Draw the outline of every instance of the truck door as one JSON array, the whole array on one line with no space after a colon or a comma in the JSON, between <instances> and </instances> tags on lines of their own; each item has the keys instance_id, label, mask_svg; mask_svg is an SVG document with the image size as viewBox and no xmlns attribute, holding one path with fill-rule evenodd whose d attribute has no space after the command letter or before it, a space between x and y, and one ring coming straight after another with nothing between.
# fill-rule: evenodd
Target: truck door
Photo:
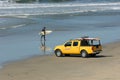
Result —
<instances>
[{"instance_id":1,"label":"truck door","mask_svg":"<svg viewBox=\"0 0 120 80\"><path fill-rule=\"evenodd\" d=\"M80 42L76 41L71 41L73 42L67 42L65 45L64 53L79 54L80 53L79 48L80 48L79 44L80 46Z\"/></svg>"},{"instance_id":2,"label":"truck door","mask_svg":"<svg viewBox=\"0 0 120 80\"><path fill-rule=\"evenodd\" d=\"M74 41L72 46L71 49L72 53L75 54L80 54L80 48L79 50L80 46L80 42L78 41Z\"/></svg>"},{"instance_id":3,"label":"truck door","mask_svg":"<svg viewBox=\"0 0 120 80\"><path fill-rule=\"evenodd\" d=\"M68 42L66 42L64 46L64 53L70 53L71 51L72 42L70 41Z\"/></svg>"}]
</instances>

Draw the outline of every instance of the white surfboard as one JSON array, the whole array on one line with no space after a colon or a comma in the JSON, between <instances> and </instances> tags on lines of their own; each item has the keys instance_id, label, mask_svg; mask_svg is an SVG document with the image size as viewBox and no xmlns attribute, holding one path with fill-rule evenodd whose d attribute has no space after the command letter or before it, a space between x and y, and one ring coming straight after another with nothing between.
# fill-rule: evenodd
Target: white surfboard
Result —
<instances>
[{"instance_id":1,"label":"white surfboard","mask_svg":"<svg viewBox=\"0 0 120 80\"><path fill-rule=\"evenodd\" d=\"M46 30L45 33L45 35L52 33L52 31L50 30ZM38 35L44 35L44 32L42 31L38 33L40 34Z\"/></svg>"}]
</instances>

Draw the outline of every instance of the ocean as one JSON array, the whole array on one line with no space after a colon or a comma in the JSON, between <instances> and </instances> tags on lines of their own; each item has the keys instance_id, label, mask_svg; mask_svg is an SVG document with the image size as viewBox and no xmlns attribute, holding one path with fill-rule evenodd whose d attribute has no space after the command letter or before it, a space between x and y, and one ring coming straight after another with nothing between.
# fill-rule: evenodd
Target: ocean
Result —
<instances>
[{"instance_id":1,"label":"ocean","mask_svg":"<svg viewBox=\"0 0 120 80\"><path fill-rule=\"evenodd\" d=\"M120 39L119 36L120 36L119 31L120 33L120 1L118 0L96 0L98 1L92 0L76 0L74 1L66 2L52 3L54 2L40 3L31 3L27 4L27 3L22 4L12 3L0 4L0 65L2 65L5 63L9 62L28 58L34 56L45 55L49 55L54 54L53 48L57 45L64 43L65 41L70 39L79 38L83 36L96 37L100 38L102 43L103 44L104 44L116 41ZM54 32L50 33L52 34L46 35L46 43L45 45L46 49L44 49L44 46L42 46L40 37L42 36L38 35L38 34L44 26L47 30L51 30Z\"/></svg>"}]
</instances>

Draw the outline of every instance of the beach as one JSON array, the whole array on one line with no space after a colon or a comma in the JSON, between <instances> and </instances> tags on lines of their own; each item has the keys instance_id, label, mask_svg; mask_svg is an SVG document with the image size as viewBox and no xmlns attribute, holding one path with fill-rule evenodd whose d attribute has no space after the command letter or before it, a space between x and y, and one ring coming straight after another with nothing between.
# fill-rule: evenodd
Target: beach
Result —
<instances>
[{"instance_id":1,"label":"beach","mask_svg":"<svg viewBox=\"0 0 120 80\"><path fill-rule=\"evenodd\" d=\"M120 42L118 41L119 42L114 42L107 44L103 45L103 52L95 57L83 58L79 57L79 56L61 57L57 57L54 55L42 56L38 56L23 60L19 61L16 61L5 65L0 71L0 80L89 80L119 80L120 78L120 73L119 75L120 69L120 56L119 52L120 46Z\"/></svg>"},{"instance_id":2,"label":"beach","mask_svg":"<svg viewBox=\"0 0 120 80\"><path fill-rule=\"evenodd\" d=\"M6 4L0 4L0 80L62 80L60 79L67 80L104 80L119 80L120 56L119 52L120 46L120 9L120 1L116 0L101 0L94 1L90 0L72 0L74 1L63 2L53 3L55 2L39 3L28 3L20 4L16 3ZM83 58L79 56L61 57L55 57L53 48L57 45L62 44L68 40L79 38L84 36L88 36L94 38L99 38L103 47L103 52L95 57ZM46 39L45 46L41 39L41 35L39 35L43 27L47 27L45 29L53 32L47 35L46 34Z\"/></svg>"},{"instance_id":3,"label":"beach","mask_svg":"<svg viewBox=\"0 0 120 80\"><path fill-rule=\"evenodd\" d=\"M86 1L80 2L77 0L79 2L73 1L73 2L51 3L42 3L36 4L32 3L18 4L19 3L3 4L5 5L0 4L0 68L6 63L8 63L14 61L25 59L33 56L48 55L52 55L53 53L53 48L57 45L62 44L66 41L72 39L83 37L83 36L96 37L101 39L101 43L104 44L116 41L120 39L119 36L120 36L119 31L120 33L120 2L118 1L113 1L113 2L104 0L107 2L102 1L92 2ZM43 29L41 28L46 27L46 30L50 30L53 32L50 34L46 35L46 41L45 45L46 49L44 51L41 41L41 35L39 35L39 32Z\"/></svg>"}]
</instances>

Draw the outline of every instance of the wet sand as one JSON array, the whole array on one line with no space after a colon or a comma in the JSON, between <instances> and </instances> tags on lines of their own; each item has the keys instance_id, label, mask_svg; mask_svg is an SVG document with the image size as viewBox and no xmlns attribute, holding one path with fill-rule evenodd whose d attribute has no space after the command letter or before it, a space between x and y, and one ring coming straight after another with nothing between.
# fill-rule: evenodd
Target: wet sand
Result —
<instances>
[{"instance_id":1,"label":"wet sand","mask_svg":"<svg viewBox=\"0 0 120 80\"><path fill-rule=\"evenodd\" d=\"M0 80L119 80L120 78L120 50L120 42L118 41L119 42L115 42L107 44L103 46L103 52L95 57L84 58L72 56L70 57L56 57L55 55L47 56L39 56L31 58L24 60L13 62L8 64L4 66L4 68L0 70Z\"/></svg>"}]
</instances>

